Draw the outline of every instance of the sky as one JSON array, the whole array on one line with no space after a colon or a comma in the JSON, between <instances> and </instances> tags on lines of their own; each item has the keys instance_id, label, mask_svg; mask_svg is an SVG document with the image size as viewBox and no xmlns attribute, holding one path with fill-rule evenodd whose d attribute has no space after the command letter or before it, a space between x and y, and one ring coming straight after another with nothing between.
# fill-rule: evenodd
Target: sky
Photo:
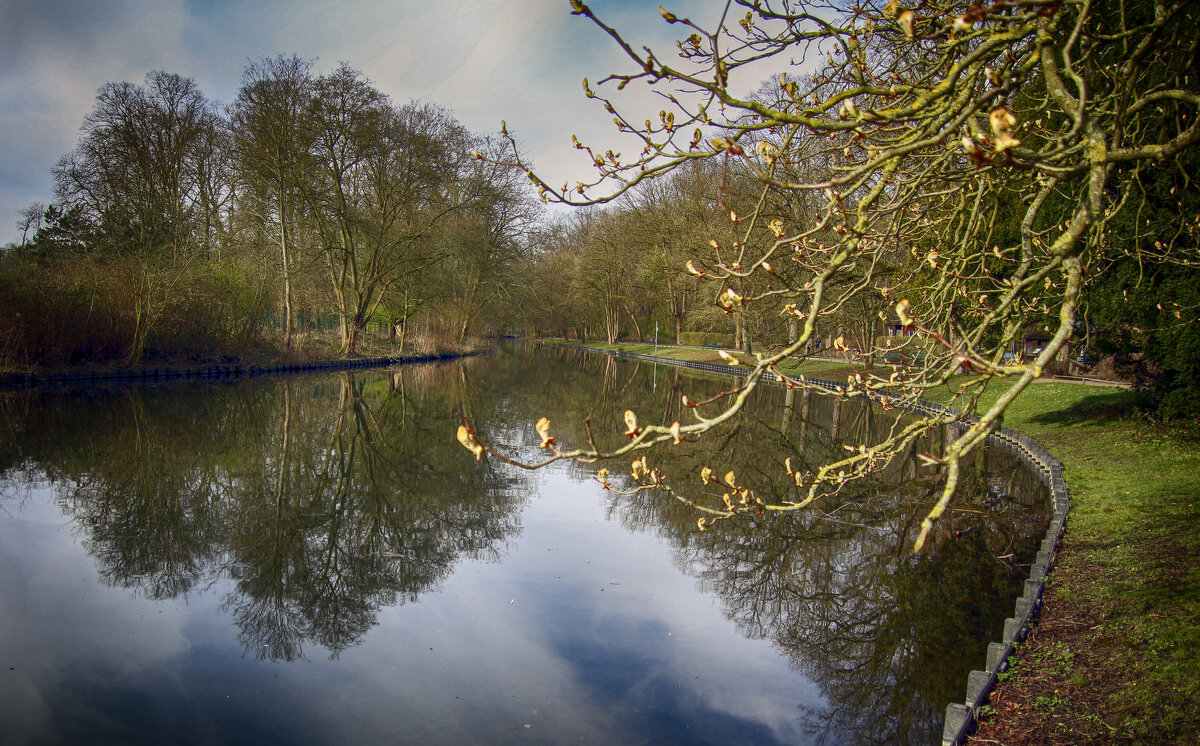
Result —
<instances>
[{"instance_id":1,"label":"sky","mask_svg":"<svg viewBox=\"0 0 1200 746\"><path fill-rule=\"evenodd\" d=\"M479 134L496 133L503 119L549 184L590 178L587 156L571 147L571 134L603 150L620 144L609 115L582 94L582 78L595 82L610 73L633 70L616 43L585 18L571 15L568 0L367 0L360 2L303 0L0 0L0 245L19 239L18 212L32 203L52 200L51 168L77 143L80 123L93 106L97 89L108 81L142 82L149 71L162 70L193 78L208 98L225 105L234 100L247 61L282 54L316 60L315 71L325 74L342 61L359 70L398 104L416 99L447 107L469 129ZM589 6L605 22L623 32L635 50L645 44L668 60L682 27L665 24L657 9L658 0L589 0ZM724 4L718 0L683 0L665 3L671 11L707 27L715 26ZM640 114L631 121L657 117L660 101L642 85L617 93L608 91Z\"/></svg>"}]
</instances>

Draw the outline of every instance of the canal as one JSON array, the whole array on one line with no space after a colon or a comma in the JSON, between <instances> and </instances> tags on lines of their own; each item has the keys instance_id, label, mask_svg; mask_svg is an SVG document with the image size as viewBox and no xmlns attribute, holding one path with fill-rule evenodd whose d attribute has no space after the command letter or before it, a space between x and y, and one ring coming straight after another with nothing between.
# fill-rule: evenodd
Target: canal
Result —
<instances>
[{"instance_id":1,"label":"canal","mask_svg":"<svg viewBox=\"0 0 1200 746\"><path fill-rule=\"evenodd\" d=\"M874 478L799 513L723 522L701 533L688 507L653 490L627 495L601 489L592 466L562 463L530 473L489 458L478 464L454 439L463 418L514 457L537 458L536 420L546 415L564 446L586 439L585 418L601 442L619 442L626 407L646 422L684 419L680 396L703 401L731 380L569 350L510 345L488 356L386 369L231 381L0 393L0 713L5 743L365 744L812 744L931 743L939 738L947 702L962 700L968 671L982 666L987 642L998 638L1049 519L1046 489L1011 455L998 449L977 452L958 500L920 557L909 550L940 475L914 457L943 436L936 432ZM782 463L816 463L887 429L896 414L769 386L737 425L697 444L685 444L648 456L676 486L701 491L700 467L731 471L770 503L794 490Z\"/></svg>"}]
</instances>

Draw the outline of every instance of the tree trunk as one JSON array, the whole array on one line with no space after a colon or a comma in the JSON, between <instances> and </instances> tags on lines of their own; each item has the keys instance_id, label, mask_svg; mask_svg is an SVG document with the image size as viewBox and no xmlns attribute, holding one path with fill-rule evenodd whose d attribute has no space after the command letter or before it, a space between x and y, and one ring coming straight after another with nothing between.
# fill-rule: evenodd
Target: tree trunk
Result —
<instances>
[{"instance_id":1,"label":"tree trunk","mask_svg":"<svg viewBox=\"0 0 1200 746\"><path fill-rule=\"evenodd\" d=\"M673 318L675 327L676 345L682 345L683 322L685 313L683 299L678 291L672 278L668 277L667 282L671 314Z\"/></svg>"},{"instance_id":2,"label":"tree trunk","mask_svg":"<svg viewBox=\"0 0 1200 746\"><path fill-rule=\"evenodd\" d=\"M875 350L875 324L873 318L868 318L864 323L862 329L862 350L865 360L865 370L874 370Z\"/></svg>"},{"instance_id":3,"label":"tree trunk","mask_svg":"<svg viewBox=\"0 0 1200 746\"><path fill-rule=\"evenodd\" d=\"M284 342L285 350L291 351L294 328L293 323L293 298L290 271L289 252L287 237L286 218L282 193L283 186L281 184L278 204L281 257L285 317L284 322Z\"/></svg>"},{"instance_id":4,"label":"tree trunk","mask_svg":"<svg viewBox=\"0 0 1200 746\"><path fill-rule=\"evenodd\" d=\"M632 311L626 305L625 310L631 320L634 326L636 337L639 342L644 341L644 337L639 323Z\"/></svg>"},{"instance_id":5,"label":"tree trunk","mask_svg":"<svg viewBox=\"0 0 1200 746\"><path fill-rule=\"evenodd\" d=\"M615 345L619 336L619 311L610 305L605 307L605 331L608 344Z\"/></svg>"},{"instance_id":6,"label":"tree trunk","mask_svg":"<svg viewBox=\"0 0 1200 746\"><path fill-rule=\"evenodd\" d=\"M340 331L342 340L340 352L344 355L350 355L354 353L356 348L358 332L357 326L352 318L343 313L339 317Z\"/></svg>"}]
</instances>

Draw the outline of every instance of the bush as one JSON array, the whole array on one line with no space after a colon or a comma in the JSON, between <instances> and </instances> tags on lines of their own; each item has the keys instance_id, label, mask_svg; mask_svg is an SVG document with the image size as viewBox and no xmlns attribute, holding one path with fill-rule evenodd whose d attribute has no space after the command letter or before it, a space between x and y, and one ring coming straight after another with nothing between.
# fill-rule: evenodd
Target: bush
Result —
<instances>
[{"instance_id":1,"label":"bush","mask_svg":"<svg viewBox=\"0 0 1200 746\"><path fill-rule=\"evenodd\" d=\"M1122 261L1107 271L1090 295L1090 319L1093 342L1088 352L1112 358L1111 366L1121 377L1134 382L1147 395L1147 407L1159 418L1166 421L1200 421L1200 326L1195 323L1195 310L1200 304L1200 269L1181 266L1162 267L1151 273L1145 272L1139 262L1131 258Z\"/></svg>"},{"instance_id":2,"label":"bush","mask_svg":"<svg viewBox=\"0 0 1200 746\"><path fill-rule=\"evenodd\" d=\"M199 261L176 263L165 257L138 258L123 256L95 259L83 256L37 256L13 252L0 258L0 365L7 367L55 367L136 362L153 359L180 360L239 356L258 342L271 300L270 283L230 263Z\"/></svg>"}]
</instances>

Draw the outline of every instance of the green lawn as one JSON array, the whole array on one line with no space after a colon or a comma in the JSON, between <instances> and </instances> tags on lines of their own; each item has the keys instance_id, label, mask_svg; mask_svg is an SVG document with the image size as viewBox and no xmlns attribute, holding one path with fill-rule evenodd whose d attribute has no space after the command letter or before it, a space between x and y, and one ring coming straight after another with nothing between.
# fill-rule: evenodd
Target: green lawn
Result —
<instances>
[{"instance_id":1,"label":"green lawn","mask_svg":"<svg viewBox=\"0 0 1200 746\"><path fill-rule=\"evenodd\" d=\"M1069 600L1076 596L1096 611L1097 621L1089 642L1122 683L1108 696L1108 727L1119 727L1119 733L1099 729L1097 735L1147 742L1196 742L1200 733L1200 538L1197 499L1200 494L1200 444L1185 431L1168 429L1149 421L1137 411L1134 391L1062 383L1039 383L1011 404L1005 423L1034 437L1062 462L1072 501L1064 543L1066 571L1050 576L1058 597Z\"/></svg>"},{"instance_id":2,"label":"green lawn","mask_svg":"<svg viewBox=\"0 0 1200 746\"><path fill-rule=\"evenodd\" d=\"M725 364L725 360L721 358L716 349L660 345L656 348L653 343L619 343L614 345L598 342L567 342L566 344L606 350L618 350L630 353L652 355L680 360ZM844 382L847 374L853 370L848 364L836 360L815 359L802 361L790 360L780 365L781 370L787 373ZM724 350L730 354L736 354L739 358L753 365L753 356L747 355L731 350ZM559 340L547 340L553 344Z\"/></svg>"}]
</instances>

